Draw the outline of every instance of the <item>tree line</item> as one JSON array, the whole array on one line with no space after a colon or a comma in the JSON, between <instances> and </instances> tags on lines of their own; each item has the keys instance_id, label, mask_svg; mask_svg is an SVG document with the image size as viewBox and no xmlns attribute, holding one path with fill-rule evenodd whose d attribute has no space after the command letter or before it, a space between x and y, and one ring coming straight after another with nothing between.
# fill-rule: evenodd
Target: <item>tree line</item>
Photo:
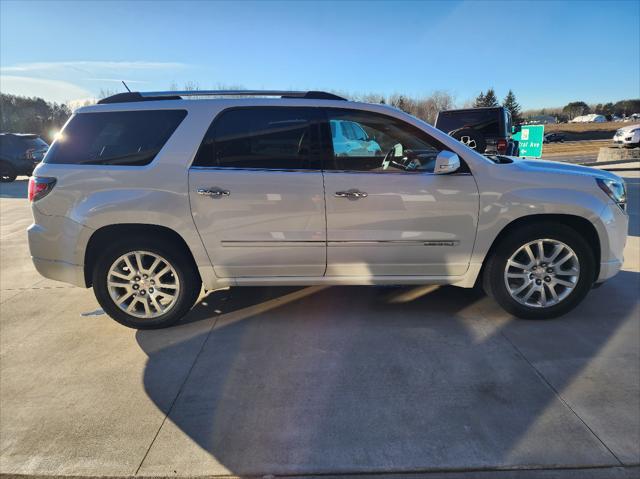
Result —
<instances>
[{"instance_id":1,"label":"tree line","mask_svg":"<svg viewBox=\"0 0 640 479\"><path fill-rule=\"evenodd\" d=\"M52 140L52 135L60 129L71 115L72 111L68 105L48 102L41 98L34 97L30 98L0 93L0 132L35 133L48 140ZM577 116L593 113L604 115L608 118L629 116L634 113L640 113L640 99L631 99L590 105L583 101L573 101L562 107L522 111L513 91L509 90L501 104L494 89L490 87L486 92L482 92L473 100L465 103L463 107L496 107L502 105L511 112L514 123L540 115L553 115L560 121L569 121ZM433 125L439 112L456 107L455 97L447 91L438 90L429 95L417 98L402 94L395 94L388 96L376 94L347 94L335 92L352 100L374 103L389 104ZM187 82L183 90L199 90L198 85L194 82ZM118 93L114 91L101 91L99 98ZM219 85L220 89L243 89L237 86L228 87ZM178 90L177 84L173 83L169 89Z\"/></svg>"},{"instance_id":2,"label":"tree line","mask_svg":"<svg viewBox=\"0 0 640 479\"><path fill-rule=\"evenodd\" d=\"M52 132L57 132L64 124L71 114L71 109L65 104L52 103L36 97L30 98L6 94L0 94L0 132L35 133L50 141Z\"/></svg>"}]
</instances>

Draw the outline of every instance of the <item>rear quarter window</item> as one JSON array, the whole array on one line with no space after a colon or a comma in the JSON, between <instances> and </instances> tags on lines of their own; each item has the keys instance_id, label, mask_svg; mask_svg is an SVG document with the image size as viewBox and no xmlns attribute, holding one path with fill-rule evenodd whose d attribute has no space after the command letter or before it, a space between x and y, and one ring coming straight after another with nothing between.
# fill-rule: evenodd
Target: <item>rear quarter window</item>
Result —
<instances>
[{"instance_id":1,"label":"rear quarter window","mask_svg":"<svg viewBox=\"0 0 640 479\"><path fill-rule=\"evenodd\" d=\"M74 115L63 131L61 137L54 142L43 161L52 164L77 164L100 165L139 166L150 164L188 113L184 110L148 110L146 111L109 112L82 113Z\"/></svg>"}]
</instances>

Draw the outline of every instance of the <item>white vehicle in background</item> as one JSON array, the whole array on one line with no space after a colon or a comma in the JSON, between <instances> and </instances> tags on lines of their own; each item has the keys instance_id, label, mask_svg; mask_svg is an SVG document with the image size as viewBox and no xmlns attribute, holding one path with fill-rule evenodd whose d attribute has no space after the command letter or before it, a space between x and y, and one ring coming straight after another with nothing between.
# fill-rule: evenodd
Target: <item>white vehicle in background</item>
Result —
<instances>
[{"instance_id":1,"label":"white vehicle in background","mask_svg":"<svg viewBox=\"0 0 640 479\"><path fill-rule=\"evenodd\" d=\"M640 146L640 124L635 124L633 125L626 126L617 130L613 138L613 142L620 145L625 146L632 147L636 147Z\"/></svg>"},{"instance_id":2,"label":"white vehicle in background","mask_svg":"<svg viewBox=\"0 0 640 479\"><path fill-rule=\"evenodd\" d=\"M332 139L334 147L334 153L339 156L343 155L350 156L369 156L373 154L378 156L383 154L380 145L372 138L369 135L359 123L351 121L339 120L330 120L330 124Z\"/></svg>"}]
</instances>

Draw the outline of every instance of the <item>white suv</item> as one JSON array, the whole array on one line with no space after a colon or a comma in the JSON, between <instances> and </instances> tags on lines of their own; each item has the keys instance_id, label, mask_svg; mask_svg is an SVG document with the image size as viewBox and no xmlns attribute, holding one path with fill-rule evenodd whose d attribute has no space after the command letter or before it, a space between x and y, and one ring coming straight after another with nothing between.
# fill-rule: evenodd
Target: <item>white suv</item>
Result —
<instances>
[{"instance_id":1,"label":"white suv","mask_svg":"<svg viewBox=\"0 0 640 479\"><path fill-rule=\"evenodd\" d=\"M593 285L612 277L621 267L628 226L624 181L611 173L568 164L483 156L429 125L390 106L351 102L324 92L236 91L122 93L76 111L35 172L28 189L35 220L27 232L35 268L44 276L93 289L104 311L122 324L139 329L172 325L188 312L202 291L244 285L315 285L449 284L470 288L478 283L509 312L523 318L551 318L569 311L581 301ZM380 147L336 150L331 123L358 126L366 136L362 140ZM212 96L208 99L183 99L187 95Z\"/></svg>"}]
</instances>

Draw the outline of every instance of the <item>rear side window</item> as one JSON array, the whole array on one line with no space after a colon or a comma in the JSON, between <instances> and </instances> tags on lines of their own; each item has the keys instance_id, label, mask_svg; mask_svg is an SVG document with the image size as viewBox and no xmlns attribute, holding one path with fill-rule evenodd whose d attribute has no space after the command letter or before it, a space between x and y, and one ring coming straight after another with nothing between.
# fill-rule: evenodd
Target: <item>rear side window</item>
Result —
<instances>
[{"instance_id":1,"label":"rear side window","mask_svg":"<svg viewBox=\"0 0 640 479\"><path fill-rule=\"evenodd\" d=\"M295 170L321 168L320 122L317 110L310 108L280 107L258 107L226 110L216 118L207 132L192 166L227 168Z\"/></svg>"},{"instance_id":2,"label":"rear side window","mask_svg":"<svg viewBox=\"0 0 640 479\"><path fill-rule=\"evenodd\" d=\"M500 110L485 110L480 109L473 110L446 112L440 113L435 126L442 131L448 134L452 134L457 130L465 128L472 128L480 132L486 137L501 137L500 121Z\"/></svg>"},{"instance_id":3,"label":"rear side window","mask_svg":"<svg viewBox=\"0 0 640 479\"><path fill-rule=\"evenodd\" d=\"M45 163L135 166L147 165L152 161L188 113L184 110L149 110L141 111L87 113L76 114L64 129L61 138L55 141L43 160Z\"/></svg>"},{"instance_id":4,"label":"rear side window","mask_svg":"<svg viewBox=\"0 0 640 479\"><path fill-rule=\"evenodd\" d=\"M30 138L25 141L26 148L40 149L44 149L48 148L49 145L43 140L39 137L34 137L36 138Z\"/></svg>"}]
</instances>

